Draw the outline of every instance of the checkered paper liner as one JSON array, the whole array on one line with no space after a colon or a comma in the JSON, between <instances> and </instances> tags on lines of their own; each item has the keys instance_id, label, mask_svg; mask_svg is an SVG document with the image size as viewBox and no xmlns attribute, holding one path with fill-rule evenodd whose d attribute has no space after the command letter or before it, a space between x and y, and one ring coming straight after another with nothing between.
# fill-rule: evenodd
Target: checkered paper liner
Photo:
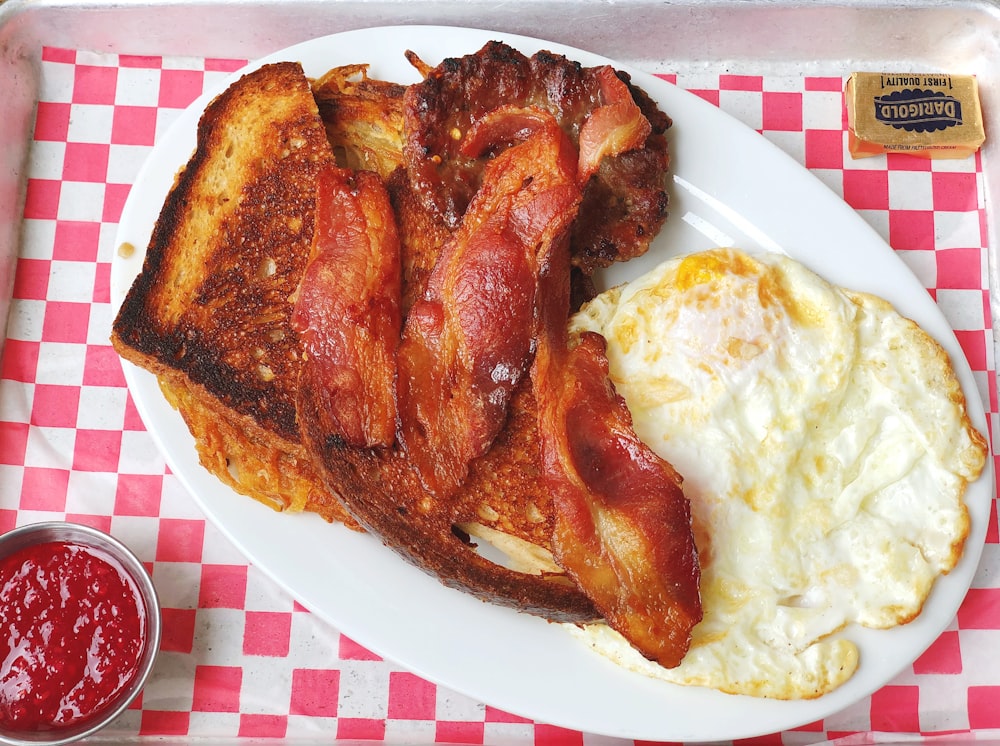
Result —
<instances>
[{"instance_id":1,"label":"checkered paper liner","mask_svg":"<svg viewBox=\"0 0 1000 746\"><path fill-rule=\"evenodd\" d=\"M111 728L113 737L306 738L497 744L610 743L614 740L525 720L424 680L365 649L306 611L245 558L204 517L167 466L140 420L108 338L111 323L110 272L116 223L143 158L182 109L244 62L237 60L122 56L56 48L43 49L38 110L30 154L22 236L0 373L0 530L39 520L67 518L107 529L133 548L151 571L163 603L164 637L156 670L140 698ZM939 162L898 155L852 162L847 153L841 77L786 77L700 73L662 76L701 96L758 130L810 169L876 228L922 281L952 323L987 405L992 439L997 427L997 383L989 298L986 210L980 157ZM1000 728L1000 539L994 504L982 561L968 596L948 630L907 670L882 690L826 720L753 741L801 745L836 738L871 743L884 734L986 734Z\"/></svg>"}]
</instances>

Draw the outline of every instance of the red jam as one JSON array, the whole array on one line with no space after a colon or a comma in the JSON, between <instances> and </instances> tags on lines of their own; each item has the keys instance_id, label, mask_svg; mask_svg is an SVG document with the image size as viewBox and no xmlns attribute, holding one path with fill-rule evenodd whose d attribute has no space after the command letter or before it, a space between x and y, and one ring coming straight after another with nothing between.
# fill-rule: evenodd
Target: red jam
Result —
<instances>
[{"instance_id":1,"label":"red jam","mask_svg":"<svg viewBox=\"0 0 1000 746\"><path fill-rule=\"evenodd\" d=\"M7 650L0 666L0 727L18 731L41 731L80 725L99 715L136 676L144 644L145 609L137 588L114 559L99 550L68 542L52 542L24 548L0 561L0 639L6 639Z\"/></svg>"}]
</instances>

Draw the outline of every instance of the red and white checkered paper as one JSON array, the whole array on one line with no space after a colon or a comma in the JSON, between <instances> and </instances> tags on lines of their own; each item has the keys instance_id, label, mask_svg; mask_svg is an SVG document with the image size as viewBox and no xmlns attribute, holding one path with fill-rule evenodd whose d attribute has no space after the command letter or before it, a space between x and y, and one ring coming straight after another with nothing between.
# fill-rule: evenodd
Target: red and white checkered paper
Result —
<instances>
[{"instance_id":1,"label":"red and white checkered paper","mask_svg":"<svg viewBox=\"0 0 1000 746\"><path fill-rule=\"evenodd\" d=\"M126 542L150 568L164 607L163 653L141 698L113 725L110 735L200 737L210 740L241 737L373 739L391 742L541 744L612 743L607 739L525 720L428 682L364 649L311 615L240 555L201 513L168 469L136 413L109 338L111 318L109 283L115 228L124 202L145 155L181 109L243 61L121 56L52 48L43 50L40 98L30 157L23 228L0 376L0 531L38 520L67 518L102 527ZM975 372L994 432L997 424L997 387L987 270L989 258L981 159L930 161L900 155L853 161L847 156L841 78L701 74L664 76L730 112L792 154L872 223L922 280L952 324ZM838 737L869 743L884 734L988 733L1000 728L1000 540L994 505L983 560L968 597L950 628L902 676L872 696L822 722L754 741L770 744L808 744Z\"/></svg>"}]
</instances>

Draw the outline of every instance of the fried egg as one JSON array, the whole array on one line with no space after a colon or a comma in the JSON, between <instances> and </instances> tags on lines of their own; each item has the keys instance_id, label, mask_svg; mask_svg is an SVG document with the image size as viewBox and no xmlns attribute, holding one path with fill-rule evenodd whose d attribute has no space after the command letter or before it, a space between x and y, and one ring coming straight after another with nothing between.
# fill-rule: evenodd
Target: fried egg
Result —
<instances>
[{"instance_id":1,"label":"fried egg","mask_svg":"<svg viewBox=\"0 0 1000 746\"><path fill-rule=\"evenodd\" d=\"M574 629L593 648L628 668L675 683L713 687L726 692L785 699L818 697L848 680L860 663L856 644L833 633L852 623L880 629L906 623L919 614L936 578L955 567L970 527L963 494L985 465L986 442L969 420L962 391L945 352L926 333L880 298L835 287L787 256L716 249L669 260L639 279L599 295L572 318L571 331L597 331L606 337L611 379L629 406L637 434L682 474L702 565L703 620L695 629L691 649L679 667L668 670L644 659L620 636L602 623Z\"/></svg>"}]
</instances>

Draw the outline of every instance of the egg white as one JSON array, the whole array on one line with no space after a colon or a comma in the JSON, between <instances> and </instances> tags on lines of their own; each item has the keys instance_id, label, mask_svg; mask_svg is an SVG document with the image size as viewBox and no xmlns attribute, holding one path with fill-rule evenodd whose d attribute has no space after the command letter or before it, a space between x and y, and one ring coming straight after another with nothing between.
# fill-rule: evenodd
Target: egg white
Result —
<instances>
[{"instance_id":1,"label":"egg white","mask_svg":"<svg viewBox=\"0 0 1000 746\"><path fill-rule=\"evenodd\" d=\"M667 670L646 660L604 624L575 630L594 648L629 668L676 683L708 686L728 692L787 699L817 697L847 681L859 664L856 645L833 634L852 622L881 629L908 622L918 615L935 579L959 560L970 524L962 493L984 466L986 443L969 421L959 385L941 346L879 298L836 288L787 256L718 249L669 260L636 281L601 294L572 319L571 331L597 331L607 338L611 379L631 410L637 434L680 472L690 501L701 561L704 620L695 629L691 650L678 668Z\"/></svg>"}]
</instances>

